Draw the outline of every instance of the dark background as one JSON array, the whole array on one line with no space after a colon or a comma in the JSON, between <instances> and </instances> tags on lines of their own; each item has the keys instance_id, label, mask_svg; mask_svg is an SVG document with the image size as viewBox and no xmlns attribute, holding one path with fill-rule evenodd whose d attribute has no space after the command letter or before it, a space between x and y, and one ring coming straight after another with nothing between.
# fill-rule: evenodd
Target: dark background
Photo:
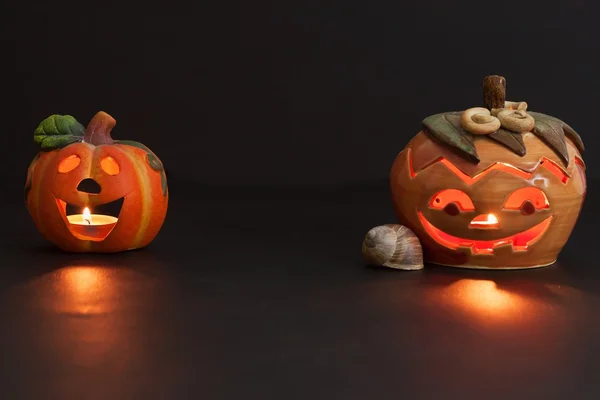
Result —
<instances>
[{"instance_id":1,"label":"dark background","mask_svg":"<svg viewBox=\"0 0 600 400\"><path fill-rule=\"evenodd\" d=\"M222 2L218 1L112 4L108 2L82 2L67 6L58 2L36 5L23 1L3 16L4 68L10 68L4 79L7 86L5 120L9 125L1 150L15 167L1 172L24 182L27 165L35 153L31 134L41 120L53 113L69 113L86 125L97 110L105 110L118 120L112 136L144 142L158 154L170 173L198 184L331 184L385 180L394 157L419 129L423 118L434 113L461 109L482 104L481 81L486 74L500 74L507 78L507 99L528 102L530 109L557 116L579 130L590 152L586 154L589 175L598 170L593 152L597 142L595 110L600 84L598 4L590 1L535 2L393 1L291 1Z\"/></svg>"},{"instance_id":2,"label":"dark background","mask_svg":"<svg viewBox=\"0 0 600 400\"><path fill-rule=\"evenodd\" d=\"M326 1L143 3L78 2L74 4L14 2L0 12L3 110L0 152L3 161L0 236L0 398L15 399L396 399L400 398L461 399L599 399L600 271L595 252L600 211L597 116L600 26L595 2ZM359 250L367 229L394 220L386 181L391 162L429 114L481 105L481 80L489 73L507 77L508 100L527 101L530 109L561 117L581 134L585 143L589 190L581 217L557 264L542 270L482 272L427 266L423 271L407 272L365 267ZM23 204L22 190L29 162L37 152L31 135L39 122L52 113L70 113L85 125L99 109L118 119L113 137L141 141L154 150L165 164L169 176L170 208L162 231L146 250L113 255L67 255L48 245L36 231Z\"/></svg>"}]
</instances>

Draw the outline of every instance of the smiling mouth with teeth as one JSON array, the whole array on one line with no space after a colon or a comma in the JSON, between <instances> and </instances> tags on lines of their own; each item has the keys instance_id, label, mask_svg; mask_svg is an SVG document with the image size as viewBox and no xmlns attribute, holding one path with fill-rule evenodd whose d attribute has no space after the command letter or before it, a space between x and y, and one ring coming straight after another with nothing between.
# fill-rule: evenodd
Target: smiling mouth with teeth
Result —
<instances>
[{"instance_id":1,"label":"smiling mouth with teeth","mask_svg":"<svg viewBox=\"0 0 600 400\"><path fill-rule=\"evenodd\" d=\"M513 251L527 251L528 247L540 239L547 230L553 217L551 215L540 223L524 231L503 238L492 240L479 240L460 238L449 234L437 228L425 218L420 211L418 213L421 223L429 235L437 242L448 248L455 250L462 248L469 249L473 255L493 255L497 247L508 245L512 246Z\"/></svg>"},{"instance_id":2,"label":"smiling mouth with teeth","mask_svg":"<svg viewBox=\"0 0 600 400\"><path fill-rule=\"evenodd\" d=\"M91 215L86 215L85 211L87 207L70 204L60 199L56 198L56 202L67 227L72 235L80 240L103 241L114 229L118 221L124 200L124 197L111 202L102 204L94 204Z\"/></svg>"}]
</instances>

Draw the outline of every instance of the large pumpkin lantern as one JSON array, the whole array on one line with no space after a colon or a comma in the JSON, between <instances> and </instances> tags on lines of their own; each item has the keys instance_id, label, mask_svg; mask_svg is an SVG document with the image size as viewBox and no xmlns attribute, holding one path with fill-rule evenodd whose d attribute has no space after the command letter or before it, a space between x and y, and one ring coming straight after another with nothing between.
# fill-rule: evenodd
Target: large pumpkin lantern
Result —
<instances>
[{"instance_id":1,"label":"large pumpkin lantern","mask_svg":"<svg viewBox=\"0 0 600 400\"><path fill-rule=\"evenodd\" d=\"M545 266L554 263L573 230L580 212L586 191L585 165L581 156L584 146L579 136L569 125L558 119L544 114L528 111L526 102L505 102L505 79L498 76L488 76L484 81L484 107L476 107L460 112L450 112L433 115L423 120L423 128L398 155L393 164L390 175L391 191L395 212L400 223L414 232L419 239L425 261L449 266L491 269L512 269Z\"/></svg>"},{"instance_id":2,"label":"large pumpkin lantern","mask_svg":"<svg viewBox=\"0 0 600 400\"><path fill-rule=\"evenodd\" d=\"M167 210L169 197L165 172L162 163L150 149L138 142L112 139L110 133L116 122L112 117L103 112L98 112L86 129L71 116L53 115L44 120L35 131L34 138L41 150L29 167L25 189L25 202L36 226L45 238L64 250L74 252L117 252L145 247L155 238L163 224Z\"/></svg>"}]
</instances>

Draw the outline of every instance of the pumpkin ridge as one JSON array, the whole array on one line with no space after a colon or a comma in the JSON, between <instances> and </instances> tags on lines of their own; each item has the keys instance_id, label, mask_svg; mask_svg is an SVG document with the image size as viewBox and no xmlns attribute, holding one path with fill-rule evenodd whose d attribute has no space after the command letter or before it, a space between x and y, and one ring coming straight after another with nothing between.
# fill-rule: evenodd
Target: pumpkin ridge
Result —
<instances>
[{"instance_id":1,"label":"pumpkin ridge","mask_svg":"<svg viewBox=\"0 0 600 400\"><path fill-rule=\"evenodd\" d=\"M161 185L163 197L167 197L168 191L168 184L165 171L164 170L164 166L156 154L149 148L143 144L139 142L130 140L114 140L113 144L118 145L122 145L134 147L143 150L147 152L146 156L148 163L153 170L160 172L161 180Z\"/></svg>"},{"instance_id":2,"label":"pumpkin ridge","mask_svg":"<svg viewBox=\"0 0 600 400\"><path fill-rule=\"evenodd\" d=\"M144 169L140 167L140 161L136 153L132 153L120 148L118 149L130 160L134 168L137 180L138 180L141 192L142 208L141 214L142 216L135 234L131 248L137 248L143 239L150 222L150 214L152 198L149 192L149 188L151 183Z\"/></svg>"}]
</instances>

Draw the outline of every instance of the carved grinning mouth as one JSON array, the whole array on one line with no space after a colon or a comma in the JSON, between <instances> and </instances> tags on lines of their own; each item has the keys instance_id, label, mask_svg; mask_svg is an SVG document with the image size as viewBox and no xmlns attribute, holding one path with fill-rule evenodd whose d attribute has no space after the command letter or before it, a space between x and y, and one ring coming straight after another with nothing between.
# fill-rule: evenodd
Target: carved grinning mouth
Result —
<instances>
[{"instance_id":1,"label":"carved grinning mouth","mask_svg":"<svg viewBox=\"0 0 600 400\"><path fill-rule=\"evenodd\" d=\"M470 249L471 253L475 255L493 255L496 247L507 245L511 245L513 250L519 252L527 251L529 246L536 242L540 238L541 238L548 228L551 221L552 215L540 223L526 230L504 238L493 240L477 240L460 238L449 234L437 228L428 221L419 210L418 212L419 217L423 226L429 235L437 242L448 248L455 250L462 248L465 249Z\"/></svg>"},{"instance_id":2,"label":"carved grinning mouth","mask_svg":"<svg viewBox=\"0 0 600 400\"><path fill-rule=\"evenodd\" d=\"M125 198L123 197L112 202L90 206L92 214L91 218L91 222L82 217L83 211L86 206L81 206L70 204L56 197L57 205L69 230L73 236L81 240L102 241L112 232L119 218L122 207Z\"/></svg>"}]
</instances>

